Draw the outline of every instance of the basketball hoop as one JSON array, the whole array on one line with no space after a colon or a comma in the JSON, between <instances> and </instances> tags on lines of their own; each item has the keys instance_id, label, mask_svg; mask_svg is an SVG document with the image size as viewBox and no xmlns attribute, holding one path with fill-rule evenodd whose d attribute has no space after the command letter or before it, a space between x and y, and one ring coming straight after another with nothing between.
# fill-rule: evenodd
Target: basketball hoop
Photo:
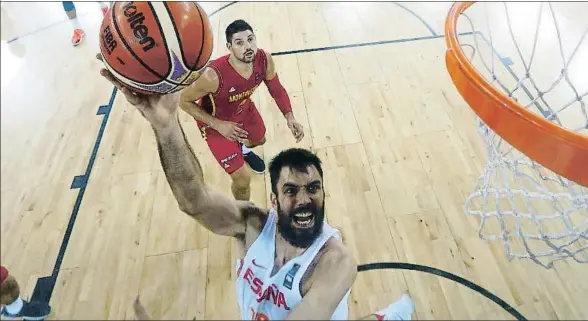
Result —
<instances>
[{"instance_id":1,"label":"basketball hoop","mask_svg":"<svg viewBox=\"0 0 588 321\"><path fill-rule=\"evenodd\" d=\"M502 240L508 258L528 258L547 268L551 268L554 261L572 257L576 262L588 263L588 156L588 38L588 22L583 16L576 21L566 20L564 38L557 22L586 10L581 8L562 13L555 11L552 3L490 3L458 2L451 7L445 23L447 69L457 90L477 115L478 130L487 147L488 161L465 205L466 213L480 217L479 236L486 240ZM579 3L567 3L563 11L570 7L588 5ZM466 56L464 47L473 52ZM517 20L512 17L518 13Z\"/></svg>"}]
</instances>

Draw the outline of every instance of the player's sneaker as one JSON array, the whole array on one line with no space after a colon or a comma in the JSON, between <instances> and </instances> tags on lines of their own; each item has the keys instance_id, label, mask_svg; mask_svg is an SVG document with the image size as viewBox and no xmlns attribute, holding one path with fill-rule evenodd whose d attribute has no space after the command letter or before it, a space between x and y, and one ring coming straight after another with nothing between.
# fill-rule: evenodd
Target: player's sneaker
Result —
<instances>
[{"instance_id":1,"label":"player's sneaker","mask_svg":"<svg viewBox=\"0 0 588 321\"><path fill-rule=\"evenodd\" d=\"M375 315L379 321L386 320L411 320L411 317L414 312L414 304L410 296L405 293L400 299L389 306L385 309L375 314Z\"/></svg>"},{"instance_id":2,"label":"player's sneaker","mask_svg":"<svg viewBox=\"0 0 588 321\"><path fill-rule=\"evenodd\" d=\"M73 33L72 40L72 44L75 46L77 46L83 42L83 38L85 37L85 34L83 30L81 29L75 29Z\"/></svg>"},{"instance_id":3,"label":"player's sneaker","mask_svg":"<svg viewBox=\"0 0 588 321\"><path fill-rule=\"evenodd\" d=\"M51 307L47 303L37 302L28 302L23 299L23 305L21 309L18 313L14 314L7 312L5 306L2 310L1 315L7 319L22 318L26 320L41 320L48 316L51 311Z\"/></svg>"},{"instance_id":4,"label":"player's sneaker","mask_svg":"<svg viewBox=\"0 0 588 321\"><path fill-rule=\"evenodd\" d=\"M260 174L264 172L265 170L265 164L262 158L257 155L252 151L247 152L243 154L244 159L250 167L254 172Z\"/></svg>"},{"instance_id":5,"label":"player's sneaker","mask_svg":"<svg viewBox=\"0 0 588 321\"><path fill-rule=\"evenodd\" d=\"M102 16L105 17L108 12L108 9L110 9L110 4L107 2L100 2L100 10L102 10Z\"/></svg>"}]
</instances>

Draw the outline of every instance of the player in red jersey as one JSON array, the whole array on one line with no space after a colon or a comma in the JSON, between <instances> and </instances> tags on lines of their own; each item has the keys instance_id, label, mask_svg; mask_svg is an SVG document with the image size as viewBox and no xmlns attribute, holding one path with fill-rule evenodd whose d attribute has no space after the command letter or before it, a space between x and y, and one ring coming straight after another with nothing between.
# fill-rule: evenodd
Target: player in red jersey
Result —
<instances>
[{"instance_id":1,"label":"player in red jersey","mask_svg":"<svg viewBox=\"0 0 588 321\"><path fill-rule=\"evenodd\" d=\"M232 178L232 193L237 200L249 200L251 175L247 166L243 166L246 161L254 172L261 173L265 171L264 161L249 149L265 143L265 126L262 118L250 97L263 81L284 116L297 142L300 142L304 135L302 125L295 119L287 92L279 81L271 55L257 48L255 35L250 25L242 20L236 20L227 27L225 32L227 44L230 53L211 62L201 72L199 78L181 92L180 107L196 119L198 126L211 151L219 163Z\"/></svg>"}]
</instances>

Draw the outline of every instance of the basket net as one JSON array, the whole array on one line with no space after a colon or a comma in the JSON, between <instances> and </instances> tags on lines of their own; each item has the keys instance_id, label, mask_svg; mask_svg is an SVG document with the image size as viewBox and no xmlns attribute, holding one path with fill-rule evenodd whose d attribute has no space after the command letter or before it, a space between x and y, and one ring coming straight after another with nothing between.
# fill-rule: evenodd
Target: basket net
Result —
<instances>
[{"instance_id":1,"label":"basket net","mask_svg":"<svg viewBox=\"0 0 588 321\"><path fill-rule=\"evenodd\" d=\"M584 16L588 9L588 3L507 3L486 2L473 4L458 17L457 24L458 41L463 52L477 71L490 84L516 101L520 106L537 114L567 130L588 136L588 109L586 104L588 91L588 19ZM466 214L479 216L479 234L482 239L502 241L508 258L527 258L547 268L552 267L555 261L570 258L582 263L588 263L588 189L549 170L513 147L478 118L477 123L479 133L485 142L488 161L465 205Z\"/></svg>"}]
</instances>

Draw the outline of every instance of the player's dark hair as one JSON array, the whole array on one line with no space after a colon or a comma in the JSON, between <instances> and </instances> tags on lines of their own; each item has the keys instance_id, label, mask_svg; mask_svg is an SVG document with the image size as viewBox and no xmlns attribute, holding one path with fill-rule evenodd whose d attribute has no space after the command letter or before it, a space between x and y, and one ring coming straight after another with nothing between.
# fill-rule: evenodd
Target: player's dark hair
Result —
<instances>
[{"instance_id":1,"label":"player's dark hair","mask_svg":"<svg viewBox=\"0 0 588 321\"><path fill-rule=\"evenodd\" d=\"M291 148L281 152L272 159L269 165L269 170L272 190L277 196L277 184L282 168L286 167L303 172L307 172L307 167L313 164L319 173L322 180L323 176L323 172L320 159L313 153L308 150L297 148Z\"/></svg>"},{"instance_id":2,"label":"player's dark hair","mask_svg":"<svg viewBox=\"0 0 588 321\"><path fill-rule=\"evenodd\" d=\"M227 26L225 33L227 43L232 43L233 35L236 33L244 31L249 30L253 33L253 29L252 28L246 21L240 19L234 21Z\"/></svg>"}]
</instances>

